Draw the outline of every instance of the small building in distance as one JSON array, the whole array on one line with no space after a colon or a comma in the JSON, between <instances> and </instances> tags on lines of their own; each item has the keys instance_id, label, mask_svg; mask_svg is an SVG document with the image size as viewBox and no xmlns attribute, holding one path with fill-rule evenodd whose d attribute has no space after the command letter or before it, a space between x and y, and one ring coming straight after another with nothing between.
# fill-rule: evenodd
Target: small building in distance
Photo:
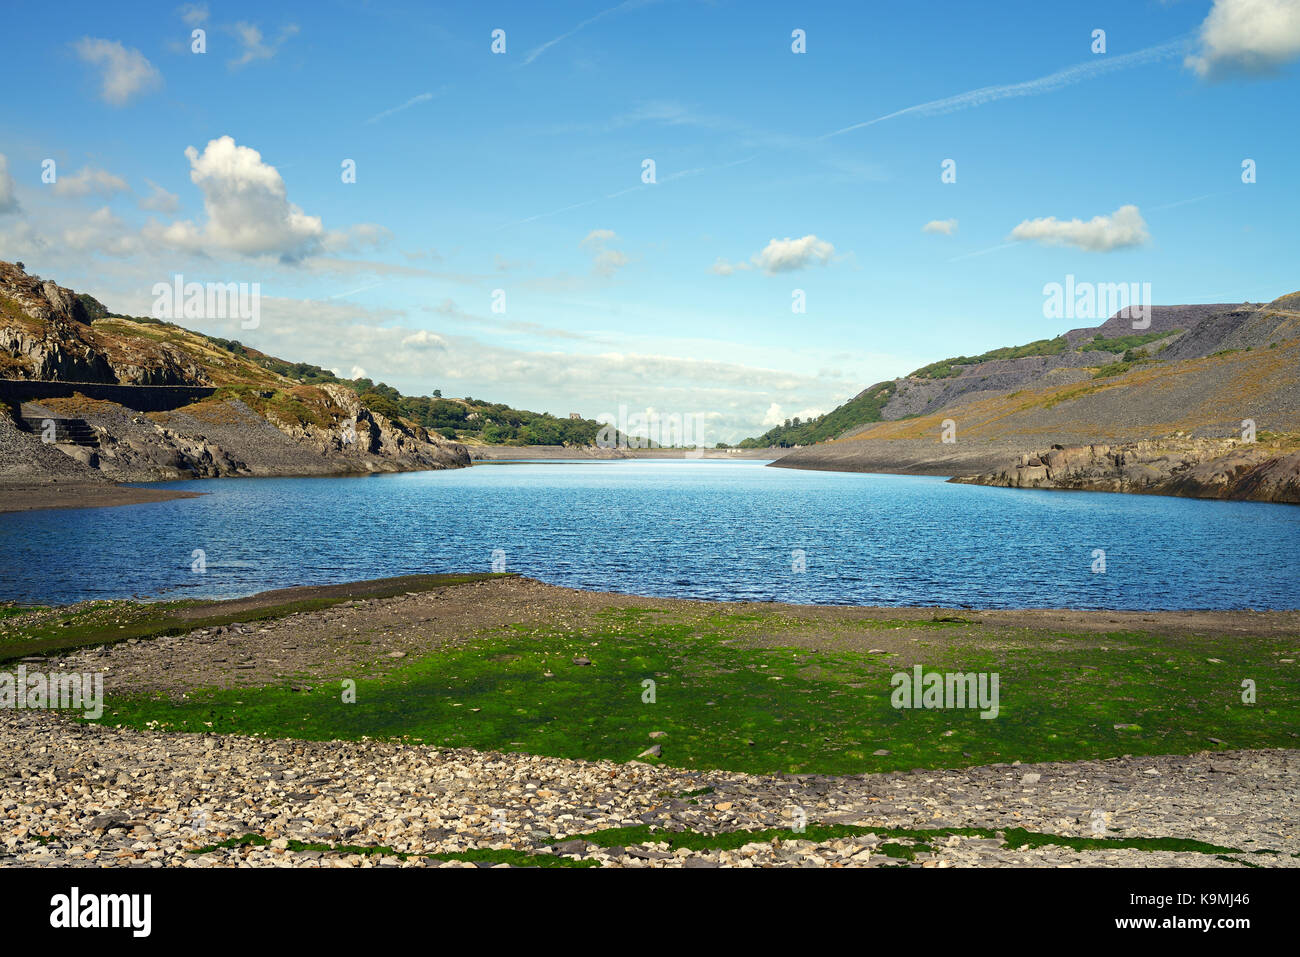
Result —
<instances>
[{"instance_id":1,"label":"small building in distance","mask_svg":"<svg viewBox=\"0 0 1300 957\"><path fill-rule=\"evenodd\" d=\"M573 420L581 420L582 418L581 414L576 412L569 412L569 418Z\"/></svg>"}]
</instances>

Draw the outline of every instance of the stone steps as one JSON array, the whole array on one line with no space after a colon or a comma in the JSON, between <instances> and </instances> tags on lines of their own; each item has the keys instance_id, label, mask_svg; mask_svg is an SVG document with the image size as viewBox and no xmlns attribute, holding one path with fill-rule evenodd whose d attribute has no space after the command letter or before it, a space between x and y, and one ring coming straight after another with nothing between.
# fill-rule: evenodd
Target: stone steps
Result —
<instances>
[{"instance_id":1,"label":"stone steps","mask_svg":"<svg viewBox=\"0 0 1300 957\"><path fill-rule=\"evenodd\" d=\"M92 448L99 448L98 433L84 419L47 416L30 416L24 415L17 418L17 423L23 430L42 437L48 434L49 426L53 424L53 442Z\"/></svg>"}]
</instances>

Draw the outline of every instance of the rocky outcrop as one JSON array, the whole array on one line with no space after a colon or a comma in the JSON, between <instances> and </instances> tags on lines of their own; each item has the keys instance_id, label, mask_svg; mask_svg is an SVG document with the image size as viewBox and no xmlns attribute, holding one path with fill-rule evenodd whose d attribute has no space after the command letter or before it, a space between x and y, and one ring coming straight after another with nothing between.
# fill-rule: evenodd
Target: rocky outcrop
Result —
<instances>
[{"instance_id":1,"label":"rocky outcrop","mask_svg":"<svg viewBox=\"0 0 1300 957\"><path fill-rule=\"evenodd\" d=\"M93 428L99 444L96 449L56 443L47 448L64 453L68 468L78 472L88 470L117 481L137 482L219 477L360 474L465 467L471 462L464 446L372 413L349 394L339 397L345 402L351 397L350 417L341 414L332 426L314 426L278 420L274 414L261 415L237 399L211 400L171 412L144 414L110 402L82 401L76 412ZM23 408L29 419L65 414L57 399L47 405L29 404ZM40 444L38 436L26 436L29 444Z\"/></svg>"},{"instance_id":2,"label":"rocky outcrop","mask_svg":"<svg viewBox=\"0 0 1300 957\"><path fill-rule=\"evenodd\" d=\"M0 262L0 378L85 383L85 389L60 398L11 396L0 412L7 425L0 439L0 480L48 481L109 479L136 482L243 475L332 475L466 467L471 463L466 447L368 408L351 389L336 383L310 387L257 363L255 350L233 353L203 336L174 326L112 316L91 298L26 273L19 265ZM19 416L20 410L29 418L80 419L93 428L97 441L84 445L42 441ZM147 414L132 405L140 391L141 409L160 408L144 402L150 390L95 390L108 385L230 387L211 398L184 397Z\"/></svg>"},{"instance_id":3,"label":"rocky outcrop","mask_svg":"<svg viewBox=\"0 0 1300 957\"><path fill-rule=\"evenodd\" d=\"M1240 499L1300 504L1300 451L1279 446L1220 439L1176 438L1115 445L1054 446L1042 451L1023 454L1012 464L980 475L952 478L952 482L1018 488L1045 488L1153 494L1220 499Z\"/></svg>"},{"instance_id":4,"label":"rocky outcrop","mask_svg":"<svg viewBox=\"0 0 1300 957\"><path fill-rule=\"evenodd\" d=\"M84 303L72 290L27 274L16 265L0 262L0 376L12 378L78 382L153 385L212 385L204 370L182 351L166 343L145 338L105 335L92 327L92 318Z\"/></svg>"}]
</instances>

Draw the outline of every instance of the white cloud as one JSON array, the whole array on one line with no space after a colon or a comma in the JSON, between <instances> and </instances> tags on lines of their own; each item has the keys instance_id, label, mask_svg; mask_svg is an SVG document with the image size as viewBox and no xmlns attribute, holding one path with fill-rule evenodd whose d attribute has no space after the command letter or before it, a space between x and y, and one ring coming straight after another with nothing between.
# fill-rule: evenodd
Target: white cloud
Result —
<instances>
[{"instance_id":1,"label":"white cloud","mask_svg":"<svg viewBox=\"0 0 1300 957\"><path fill-rule=\"evenodd\" d=\"M179 198L154 182L146 179L146 183L151 187L151 193L140 200L138 204L141 209L150 210L165 213L174 213L179 207Z\"/></svg>"},{"instance_id":2,"label":"white cloud","mask_svg":"<svg viewBox=\"0 0 1300 957\"><path fill-rule=\"evenodd\" d=\"M273 42L267 42L261 30L257 25L242 21L235 24L232 31L242 49L241 55L229 61L228 66L233 69L241 67L258 60L271 59L278 53L280 47L285 41L299 32L299 28L295 25L291 24L282 29L280 36Z\"/></svg>"},{"instance_id":3,"label":"white cloud","mask_svg":"<svg viewBox=\"0 0 1300 957\"><path fill-rule=\"evenodd\" d=\"M285 261L295 261L323 247L327 236L320 217L309 216L288 200L284 181L275 167L264 162L257 150L237 145L230 135L210 141L201 154L193 145L184 151L191 164L191 180L203 193L207 221L199 226L191 221L178 221L166 226L151 222L145 229L146 236L163 244L195 252L218 250L249 256L275 255Z\"/></svg>"},{"instance_id":4,"label":"white cloud","mask_svg":"<svg viewBox=\"0 0 1300 957\"><path fill-rule=\"evenodd\" d=\"M98 67L102 71L100 95L102 99L114 106L123 106L134 96L161 85L161 74L138 50L125 48L120 42L99 38L85 37L76 44L77 53L84 62Z\"/></svg>"},{"instance_id":5,"label":"white cloud","mask_svg":"<svg viewBox=\"0 0 1300 957\"><path fill-rule=\"evenodd\" d=\"M749 263L741 262L731 263L720 256L711 267L711 271L717 275L728 276L737 271L749 271L752 267Z\"/></svg>"},{"instance_id":6,"label":"white cloud","mask_svg":"<svg viewBox=\"0 0 1300 957\"><path fill-rule=\"evenodd\" d=\"M946 220L933 220L925 224L922 228L923 232L931 234L952 235L957 231L958 223L957 219L950 219Z\"/></svg>"},{"instance_id":7,"label":"white cloud","mask_svg":"<svg viewBox=\"0 0 1300 957\"><path fill-rule=\"evenodd\" d=\"M13 213L18 212L20 208L16 197L14 181L8 169L8 160L5 154L0 153L0 214Z\"/></svg>"},{"instance_id":8,"label":"white cloud","mask_svg":"<svg viewBox=\"0 0 1300 957\"><path fill-rule=\"evenodd\" d=\"M620 250L610 248L609 244L615 242L618 238L613 230L605 229L594 229L580 242L579 247L589 249L593 254L593 272L603 276L611 276L630 262L629 257Z\"/></svg>"},{"instance_id":9,"label":"white cloud","mask_svg":"<svg viewBox=\"0 0 1300 957\"><path fill-rule=\"evenodd\" d=\"M192 27L198 27L209 19L209 10L206 3L188 3L181 6L177 11L183 22Z\"/></svg>"},{"instance_id":10,"label":"white cloud","mask_svg":"<svg viewBox=\"0 0 1300 957\"><path fill-rule=\"evenodd\" d=\"M782 407L773 401L764 415L761 424L766 427L783 425L787 419L799 418L801 422L813 419L825 414L825 410L813 409L805 409L792 414L783 414Z\"/></svg>"},{"instance_id":11,"label":"white cloud","mask_svg":"<svg viewBox=\"0 0 1300 957\"><path fill-rule=\"evenodd\" d=\"M62 230L58 243L66 250L85 252L98 252L115 257L132 257L140 251L140 241L126 229L122 221L107 207L103 207L88 216L81 218L77 223Z\"/></svg>"},{"instance_id":12,"label":"white cloud","mask_svg":"<svg viewBox=\"0 0 1300 957\"><path fill-rule=\"evenodd\" d=\"M834 252L833 245L810 234L798 239L770 240L768 245L750 259L754 264L768 274L800 270L814 263L827 264Z\"/></svg>"},{"instance_id":13,"label":"white cloud","mask_svg":"<svg viewBox=\"0 0 1300 957\"><path fill-rule=\"evenodd\" d=\"M1200 29L1200 50L1186 58L1185 64L1203 77L1212 78L1233 72L1268 73L1290 60L1300 57L1300 3L1295 0L1215 0L1214 5Z\"/></svg>"},{"instance_id":14,"label":"white cloud","mask_svg":"<svg viewBox=\"0 0 1300 957\"><path fill-rule=\"evenodd\" d=\"M87 166L75 174L62 176L57 179L52 188L55 195L70 197L82 197L92 194L110 196L118 192L128 192L129 188L125 180L104 170Z\"/></svg>"},{"instance_id":15,"label":"white cloud","mask_svg":"<svg viewBox=\"0 0 1300 957\"><path fill-rule=\"evenodd\" d=\"M422 347L440 351L446 351L446 342L442 337L427 330L421 330L406 336L400 341L404 347Z\"/></svg>"},{"instance_id":16,"label":"white cloud","mask_svg":"<svg viewBox=\"0 0 1300 957\"><path fill-rule=\"evenodd\" d=\"M1116 249L1141 245L1150 239L1146 224L1136 206L1130 204L1121 207L1112 214L1095 216L1087 222L1077 219L1062 222L1053 217L1023 221L1012 230L1009 239L1035 241L1046 245L1071 246L1091 252L1108 252Z\"/></svg>"}]
</instances>

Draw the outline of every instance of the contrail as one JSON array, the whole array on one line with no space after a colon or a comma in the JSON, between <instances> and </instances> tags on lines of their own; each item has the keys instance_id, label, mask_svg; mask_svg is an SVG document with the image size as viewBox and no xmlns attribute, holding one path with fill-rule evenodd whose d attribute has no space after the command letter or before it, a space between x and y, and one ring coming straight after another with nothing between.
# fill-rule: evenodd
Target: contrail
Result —
<instances>
[{"instance_id":1,"label":"contrail","mask_svg":"<svg viewBox=\"0 0 1300 957\"><path fill-rule=\"evenodd\" d=\"M658 0L625 0L625 2L604 10L581 22L571 30L544 43L530 51L522 62L521 67L529 65L551 47L572 36L589 25L615 13L656 2Z\"/></svg>"},{"instance_id":2,"label":"contrail","mask_svg":"<svg viewBox=\"0 0 1300 957\"><path fill-rule=\"evenodd\" d=\"M949 97L912 106L823 135L820 139L827 139L906 115L932 116L971 108L1008 98L1038 95L1056 90L1105 74L1158 61L1185 52L1190 38L1185 36L1175 40L1132 53L1115 57L1100 57L1095 60L1073 66L1042 77L1018 83L984 87Z\"/></svg>"},{"instance_id":3,"label":"contrail","mask_svg":"<svg viewBox=\"0 0 1300 957\"><path fill-rule=\"evenodd\" d=\"M490 231L495 232L503 229L524 224L621 196L630 193L654 188L676 180L738 166L753 160L757 156L751 156L746 158L710 167L697 167L670 174L654 184L639 183L630 187L598 197L573 204L554 210L538 214L496 227Z\"/></svg>"},{"instance_id":4,"label":"contrail","mask_svg":"<svg viewBox=\"0 0 1300 957\"><path fill-rule=\"evenodd\" d=\"M384 284L384 282L380 281L345 292L340 293L326 297L326 301L353 295L357 293L371 289Z\"/></svg>"},{"instance_id":5,"label":"contrail","mask_svg":"<svg viewBox=\"0 0 1300 957\"><path fill-rule=\"evenodd\" d=\"M1149 211L1151 212L1160 211L1202 201L1216 196L1225 195L1225 191L1216 193L1206 194L1153 207Z\"/></svg>"},{"instance_id":6,"label":"contrail","mask_svg":"<svg viewBox=\"0 0 1300 957\"><path fill-rule=\"evenodd\" d=\"M402 111L420 103L433 99L434 93L430 92L426 92L413 97L404 103L400 105L381 112L373 116L366 120L366 124L372 124L384 118Z\"/></svg>"}]
</instances>

